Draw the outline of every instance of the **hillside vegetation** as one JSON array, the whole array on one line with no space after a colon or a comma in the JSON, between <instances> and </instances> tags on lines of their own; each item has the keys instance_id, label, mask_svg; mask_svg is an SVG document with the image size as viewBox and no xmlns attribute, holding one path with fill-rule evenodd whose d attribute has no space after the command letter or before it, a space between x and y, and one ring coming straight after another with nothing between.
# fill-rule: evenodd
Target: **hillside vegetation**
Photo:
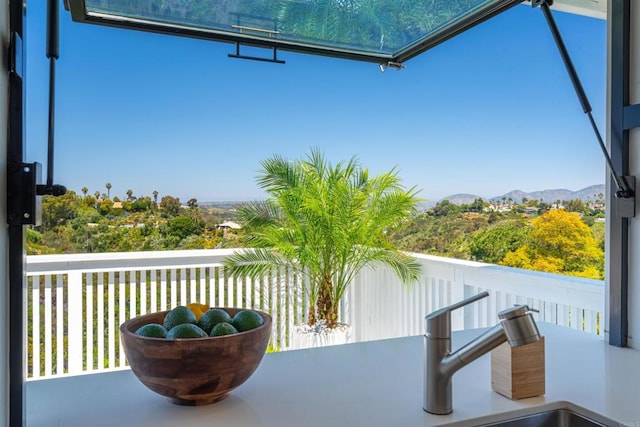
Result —
<instances>
[{"instance_id":1,"label":"hillside vegetation","mask_svg":"<svg viewBox=\"0 0 640 427\"><path fill-rule=\"evenodd\" d=\"M481 199L477 199L471 204L458 206L446 200L439 202L434 208L419 215L408 223L390 233L389 237L399 247L408 251L479 261L527 269L598 279L604 278L604 203L600 200L588 204L579 199L548 204L534 200L519 204L492 205Z\"/></svg>"},{"instance_id":2,"label":"hillside vegetation","mask_svg":"<svg viewBox=\"0 0 640 427\"><path fill-rule=\"evenodd\" d=\"M604 264L604 204L601 198L587 202L577 199L549 204L542 201L524 199L519 203L507 198L493 203L477 198L472 203L459 205L444 200L387 233L389 239L398 248L408 251L492 263L522 268L599 279L603 278ZM229 205L218 206L209 204L204 208L194 198L183 204L178 198L168 195L159 199L156 191L152 196L135 196L130 189L122 199L110 196L107 184L107 194L89 194L85 187L80 195L72 191L60 197L44 196L42 206L42 225L27 229L27 254L76 253L242 247L244 240L243 230L220 230L218 226L224 221L236 219L235 209Z\"/></svg>"}]
</instances>

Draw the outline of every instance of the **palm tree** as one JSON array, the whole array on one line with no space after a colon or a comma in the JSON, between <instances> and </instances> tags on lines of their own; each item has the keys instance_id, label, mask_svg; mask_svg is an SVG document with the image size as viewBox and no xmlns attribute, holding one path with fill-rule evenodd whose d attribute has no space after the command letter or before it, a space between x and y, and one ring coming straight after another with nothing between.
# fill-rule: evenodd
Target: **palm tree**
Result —
<instances>
[{"instance_id":1,"label":"palm tree","mask_svg":"<svg viewBox=\"0 0 640 427\"><path fill-rule=\"evenodd\" d=\"M158 191L154 190L152 194L153 196L154 203L157 205L158 193L159 195Z\"/></svg>"},{"instance_id":2,"label":"palm tree","mask_svg":"<svg viewBox=\"0 0 640 427\"><path fill-rule=\"evenodd\" d=\"M133 191L130 189L129 188L126 192L127 196L127 201L133 201Z\"/></svg>"},{"instance_id":3,"label":"palm tree","mask_svg":"<svg viewBox=\"0 0 640 427\"><path fill-rule=\"evenodd\" d=\"M112 184L108 182L105 186L107 190L107 199L110 199L110 189L112 188Z\"/></svg>"},{"instance_id":4,"label":"palm tree","mask_svg":"<svg viewBox=\"0 0 640 427\"><path fill-rule=\"evenodd\" d=\"M100 197L100 193L99 191L95 191L94 195L95 195L96 200L100 198L99 195Z\"/></svg>"},{"instance_id":5,"label":"palm tree","mask_svg":"<svg viewBox=\"0 0 640 427\"><path fill-rule=\"evenodd\" d=\"M81 192L82 192L84 197L86 197L88 192L88 188L86 187L82 187Z\"/></svg>"},{"instance_id":6,"label":"palm tree","mask_svg":"<svg viewBox=\"0 0 640 427\"><path fill-rule=\"evenodd\" d=\"M240 219L251 233L246 246L256 248L237 252L226 259L225 265L232 276L257 278L284 268L305 279L309 299L308 324L312 325L323 320L330 329L337 326L339 301L357 273L366 266L389 266L403 282L408 284L417 280L420 274L420 265L414 258L392 247L386 235L387 230L407 220L415 211L415 206L419 201L415 187L405 191L395 169L375 177L370 177L367 169L362 168L356 159L331 165L318 150L312 150L306 160L291 162L277 155L263 162L257 184L268 193L268 200L245 205L239 208Z\"/></svg>"}]
</instances>

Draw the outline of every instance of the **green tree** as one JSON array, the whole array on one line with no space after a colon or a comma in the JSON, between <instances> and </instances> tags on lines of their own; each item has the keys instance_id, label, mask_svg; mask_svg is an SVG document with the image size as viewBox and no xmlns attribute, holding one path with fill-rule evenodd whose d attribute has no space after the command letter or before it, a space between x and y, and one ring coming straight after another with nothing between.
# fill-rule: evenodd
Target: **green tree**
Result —
<instances>
[{"instance_id":1,"label":"green tree","mask_svg":"<svg viewBox=\"0 0 640 427\"><path fill-rule=\"evenodd\" d=\"M319 151L314 149L305 160L289 161L277 155L261 163L262 169L259 173L258 184L270 195L266 202L250 204L242 207L240 216L244 225L253 232L246 245L256 249L249 251L237 252L226 259L225 264L231 275L257 277L285 268L307 279L310 304L308 315L309 325L324 320L331 329L337 325L339 301L358 271L366 266L389 266L406 283L418 280L421 266L416 260L393 247L387 237L387 230L408 219L414 212L418 200L415 188L405 190L401 185L395 169L374 177L354 158L345 163L329 164Z\"/></svg>"},{"instance_id":2,"label":"green tree","mask_svg":"<svg viewBox=\"0 0 640 427\"><path fill-rule=\"evenodd\" d=\"M483 228L476 232L471 237L469 247L471 256L475 259L490 263L497 263L503 260L506 254L514 251L527 243L529 233L527 227L521 221L498 224L488 228Z\"/></svg>"},{"instance_id":3,"label":"green tree","mask_svg":"<svg viewBox=\"0 0 640 427\"><path fill-rule=\"evenodd\" d=\"M108 199L104 199L102 203L99 206L98 210L100 214L104 216L109 215L112 213L113 209L112 210L113 203L114 202Z\"/></svg>"},{"instance_id":4,"label":"green tree","mask_svg":"<svg viewBox=\"0 0 640 427\"><path fill-rule=\"evenodd\" d=\"M107 190L107 198L111 199L110 198L110 191L112 187L112 184L108 182L105 186Z\"/></svg>"},{"instance_id":5,"label":"green tree","mask_svg":"<svg viewBox=\"0 0 640 427\"><path fill-rule=\"evenodd\" d=\"M69 221L76 217L78 208L80 204L79 198L74 191L69 190L63 196L43 196L42 203L42 230L51 230L56 227L63 226Z\"/></svg>"},{"instance_id":6,"label":"green tree","mask_svg":"<svg viewBox=\"0 0 640 427\"><path fill-rule=\"evenodd\" d=\"M473 212L479 213L483 212L484 208L484 200L481 198L476 198L473 203L472 203L467 207L468 211Z\"/></svg>"},{"instance_id":7,"label":"green tree","mask_svg":"<svg viewBox=\"0 0 640 427\"><path fill-rule=\"evenodd\" d=\"M54 253L53 249L46 246L42 234L30 227L26 228L26 249L27 255L40 255L45 254Z\"/></svg>"},{"instance_id":8,"label":"green tree","mask_svg":"<svg viewBox=\"0 0 640 427\"><path fill-rule=\"evenodd\" d=\"M598 243L599 247L604 251L605 245L605 241L606 231L605 222L594 222L590 227L594 237Z\"/></svg>"},{"instance_id":9,"label":"green tree","mask_svg":"<svg viewBox=\"0 0 640 427\"><path fill-rule=\"evenodd\" d=\"M82 192L84 197L86 197L88 193L88 188L86 187L82 187L81 192Z\"/></svg>"},{"instance_id":10,"label":"green tree","mask_svg":"<svg viewBox=\"0 0 640 427\"><path fill-rule=\"evenodd\" d=\"M135 212L143 212L151 210L152 208L153 203L151 199L147 196L141 198L139 198L132 202L131 206L131 210Z\"/></svg>"},{"instance_id":11,"label":"green tree","mask_svg":"<svg viewBox=\"0 0 640 427\"><path fill-rule=\"evenodd\" d=\"M395 246L403 250L465 259L471 259L468 247L470 236L475 232L487 226L490 215L485 215L469 212L453 211L446 215L436 215L431 211L412 218L400 227L390 230L388 234Z\"/></svg>"},{"instance_id":12,"label":"green tree","mask_svg":"<svg viewBox=\"0 0 640 427\"><path fill-rule=\"evenodd\" d=\"M187 236L201 234L203 230L193 219L188 216L184 215L180 215L169 219L168 224L168 234L178 237L181 240L186 238Z\"/></svg>"},{"instance_id":13,"label":"green tree","mask_svg":"<svg viewBox=\"0 0 640 427\"><path fill-rule=\"evenodd\" d=\"M446 199L437 203L435 207L433 208L433 212L435 216L445 216L461 212L461 208L457 205L450 202L450 201Z\"/></svg>"},{"instance_id":14,"label":"green tree","mask_svg":"<svg viewBox=\"0 0 640 427\"><path fill-rule=\"evenodd\" d=\"M566 211L570 212L574 212L584 214L590 213L588 206L582 200L578 199L571 199L573 200L568 200L564 202L564 207Z\"/></svg>"},{"instance_id":15,"label":"green tree","mask_svg":"<svg viewBox=\"0 0 640 427\"><path fill-rule=\"evenodd\" d=\"M160 204L160 209L162 210L166 217L171 217L175 216L179 214L181 208L181 204L179 199L168 195L163 197L162 198Z\"/></svg>"}]
</instances>

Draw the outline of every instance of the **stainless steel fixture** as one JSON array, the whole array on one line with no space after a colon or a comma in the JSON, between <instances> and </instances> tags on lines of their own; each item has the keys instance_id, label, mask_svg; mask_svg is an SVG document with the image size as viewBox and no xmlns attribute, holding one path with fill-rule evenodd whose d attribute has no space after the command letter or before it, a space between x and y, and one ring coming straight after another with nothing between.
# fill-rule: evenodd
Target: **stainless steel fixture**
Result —
<instances>
[{"instance_id":1,"label":"stainless steel fixture","mask_svg":"<svg viewBox=\"0 0 640 427\"><path fill-rule=\"evenodd\" d=\"M527 305L518 305L502 311L498 315L499 323L455 352L451 354L451 312L490 295L485 291L433 312L426 316L426 332L424 338L424 394L423 409L429 413L441 415L452 413L452 377L458 370L505 342L509 342L512 347L533 343L540 339L540 334L530 309Z\"/></svg>"},{"instance_id":2,"label":"stainless steel fixture","mask_svg":"<svg viewBox=\"0 0 640 427\"><path fill-rule=\"evenodd\" d=\"M482 427L546 427L550 426L559 427L621 427L626 424L621 423L573 403L565 401L555 401L536 407L538 408L526 407L520 410L501 414L494 414L479 418L469 420L466 425Z\"/></svg>"},{"instance_id":3,"label":"stainless steel fixture","mask_svg":"<svg viewBox=\"0 0 640 427\"><path fill-rule=\"evenodd\" d=\"M526 416L512 418L507 420L489 423L480 425L483 427L542 427L546 426L569 427L606 427L616 425L620 425L610 420L603 422L596 421L584 415L568 409L557 409L559 410L548 411Z\"/></svg>"}]
</instances>

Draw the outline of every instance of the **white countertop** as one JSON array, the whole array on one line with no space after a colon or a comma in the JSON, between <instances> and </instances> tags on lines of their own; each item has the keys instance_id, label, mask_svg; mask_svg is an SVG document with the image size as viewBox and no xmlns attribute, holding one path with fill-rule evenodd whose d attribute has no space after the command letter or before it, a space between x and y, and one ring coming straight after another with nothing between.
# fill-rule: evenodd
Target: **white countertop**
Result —
<instances>
[{"instance_id":1,"label":"white countertop","mask_svg":"<svg viewBox=\"0 0 640 427\"><path fill-rule=\"evenodd\" d=\"M490 357L485 355L453 375L453 413L444 417L423 412L423 337L419 336L330 347L267 354L253 376L221 402L203 407L185 407L172 404L142 385L129 370L27 382L26 388L27 427L74 426L80 427L119 426L306 426L427 426L451 423L462 426L477 424L469 419L520 410L534 412L538 406L566 400L629 426L640 426L640 351L609 346L600 337L541 322L539 327L545 337L546 357L546 395L514 402L492 391L490 383ZM480 330L455 332L453 336L454 349L478 335Z\"/></svg>"}]
</instances>

